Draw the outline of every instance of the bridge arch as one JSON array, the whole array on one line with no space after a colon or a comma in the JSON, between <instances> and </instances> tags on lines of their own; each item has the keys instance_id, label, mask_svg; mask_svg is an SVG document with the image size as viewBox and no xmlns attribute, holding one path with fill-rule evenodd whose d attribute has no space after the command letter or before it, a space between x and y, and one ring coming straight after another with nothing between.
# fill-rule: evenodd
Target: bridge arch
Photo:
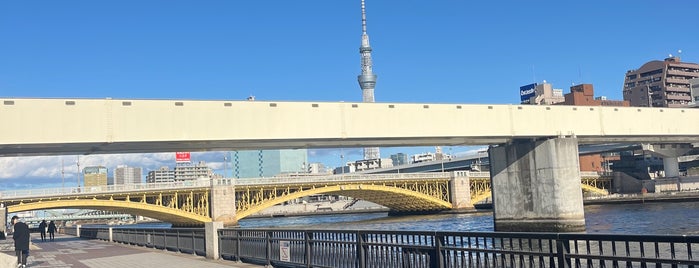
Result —
<instances>
[{"instance_id":1,"label":"bridge arch","mask_svg":"<svg viewBox=\"0 0 699 268\"><path fill-rule=\"evenodd\" d=\"M211 221L210 217L187 212L179 209L150 204L143 202L133 202L118 200L77 199L72 199L68 200L60 200L20 203L7 206L8 213L27 211L48 209L77 208L105 210L144 216L171 223L175 226L199 226Z\"/></svg>"},{"instance_id":2,"label":"bridge arch","mask_svg":"<svg viewBox=\"0 0 699 268\"><path fill-rule=\"evenodd\" d=\"M391 186L370 184L339 184L313 188L301 191L294 192L271 199L265 201L258 204L247 207L239 205L236 214L236 220L242 219L272 206L307 196L319 194L341 195L361 199L385 206L393 210L400 211L435 211L451 209L453 204L442 199L426 194L406 189L399 188Z\"/></svg>"}]
</instances>

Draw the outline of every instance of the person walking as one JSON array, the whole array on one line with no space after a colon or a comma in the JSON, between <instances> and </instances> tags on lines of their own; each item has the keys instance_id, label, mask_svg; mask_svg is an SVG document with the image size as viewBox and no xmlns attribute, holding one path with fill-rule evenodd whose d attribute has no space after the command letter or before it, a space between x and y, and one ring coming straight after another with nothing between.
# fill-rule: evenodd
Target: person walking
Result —
<instances>
[{"instance_id":1,"label":"person walking","mask_svg":"<svg viewBox=\"0 0 699 268\"><path fill-rule=\"evenodd\" d=\"M29 252L30 236L30 232L29 228L27 224L20 221L18 216L14 215L11 220L14 229L13 234L15 252L17 256L17 268L25 268L27 263L27 259Z\"/></svg>"},{"instance_id":2,"label":"person walking","mask_svg":"<svg viewBox=\"0 0 699 268\"><path fill-rule=\"evenodd\" d=\"M42 220L38 227L40 232L41 240L43 242L45 242L46 238L46 234L47 224L45 220Z\"/></svg>"},{"instance_id":3,"label":"person walking","mask_svg":"<svg viewBox=\"0 0 699 268\"><path fill-rule=\"evenodd\" d=\"M57 229L55 224L54 221L50 221L48 225L48 229L49 237L50 241L54 241L54 235Z\"/></svg>"}]
</instances>

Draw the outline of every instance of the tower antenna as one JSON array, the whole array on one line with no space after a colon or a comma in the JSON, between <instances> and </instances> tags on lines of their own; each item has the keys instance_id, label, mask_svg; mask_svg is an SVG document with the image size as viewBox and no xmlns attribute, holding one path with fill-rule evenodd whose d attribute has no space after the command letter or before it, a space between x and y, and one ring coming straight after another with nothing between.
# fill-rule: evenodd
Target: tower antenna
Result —
<instances>
[{"instance_id":1,"label":"tower antenna","mask_svg":"<svg viewBox=\"0 0 699 268\"><path fill-rule=\"evenodd\" d=\"M367 33L366 20L365 1L361 0L362 22L362 30L360 51L361 61L361 73L358 77L358 81L362 92L363 102L371 103L375 102L374 91L377 77L372 70L371 48L369 42L369 37ZM380 158L379 149L378 147L368 147L364 149L364 159L376 159Z\"/></svg>"}]
</instances>

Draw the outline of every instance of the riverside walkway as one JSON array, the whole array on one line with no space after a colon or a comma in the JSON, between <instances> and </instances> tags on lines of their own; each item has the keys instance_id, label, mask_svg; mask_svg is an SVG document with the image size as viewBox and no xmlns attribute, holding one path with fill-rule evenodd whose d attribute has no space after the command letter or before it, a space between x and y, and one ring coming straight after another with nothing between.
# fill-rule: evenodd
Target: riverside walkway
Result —
<instances>
[{"instance_id":1,"label":"riverside walkway","mask_svg":"<svg viewBox=\"0 0 699 268\"><path fill-rule=\"evenodd\" d=\"M215 268L228 268L233 267L244 268L263 267L257 265L221 260L212 260L199 256L155 249L108 242L100 240L90 240L64 235L57 235L53 242L40 242L39 235L32 232L32 244L27 267L36 268L42 267L51 268L88 268L145 267L149 268L158 267L167 267L171 268L182 267ZM15 268L16 258L14 254L13 239L0 240L0 268Z\"/></svg>"}]
</instances>

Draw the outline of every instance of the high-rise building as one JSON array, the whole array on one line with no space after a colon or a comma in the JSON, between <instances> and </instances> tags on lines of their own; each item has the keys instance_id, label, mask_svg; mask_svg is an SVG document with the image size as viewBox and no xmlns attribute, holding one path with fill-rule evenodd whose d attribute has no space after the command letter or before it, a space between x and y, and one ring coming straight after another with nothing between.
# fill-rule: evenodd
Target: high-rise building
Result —
<instances>
[{"instance_id":1,"label":"high-rise building","mask_svg":"<svg viewBox=\"0 0 699 268\"><path fill-rule=\"evenodd\" d=\"M209 167L208 167L204 161L200 161L196 164L192 164L191 162L178 162L174 170L174 181L182 181L202 179L207 179L212 178L213 174L213 170Z\"/></svg>"},{"instance_id":2,"label":"high-rise building","mask_svg":"<svg viewBox=\"0 0 699 268\"><path fill-rule=\"evenodd\" d=\"M234 151L231 158L232 164L232 172L234 178L244 178L267 177L276 176L283 173L305 173L308 169L307 149L294 149L292 150L262 150L240 151Z\"/></svg>"},{"instance_id":3,"label":"high-rise building","mask_svg":"<svg viewBox=\"0 0 699 268\"><path fill-rule=\"evenodd\" d=\"M690 107L697 108L699 108L699 78L695 78L690 80L690 93L692 101L691 103L690 101Z\"/></svg>"},{"instance_id":4,"label":"high-rise building","mask_svg":"<svg viewBox=\"0 0 699 268\"><path fill-rule=\"evenodd\" d=\"M113 185L128 184L135 184L142 183L142 167L129 167L125 165L120 165L115 168L114 173L114 178Z\"/></svg>"},{"instance_id":5,"label":"high-rise building","mask_svg":"<svg viewBox=\"0 0 699 268\"><path fill-rule=\"evenodd\" d=\"M565 100L563 94L562 89L554 89L551 83L547 83L545 79L542 84L535 83L527 85L520 87L521 104L545 105L549 105L562 102Z\"/></svg>"},{"instance_id":6,"label":"high-rise building","mask_svg":"<svg viewBox=\"0 0 699 268\"><path fill-rule=\"evenodd\" d=\"M365 0L361 0L362 22L362 30L360 51L361 59L361 73L358 77L358 81L361 89L362 90L363 102L367 102L371 103L375 102L374 92L377 76L373 72L373 67L371 55L372 48L370 47L366 24ZM379 159L380 157L379 147L368 147L364 149L364 159Z\"/></svg>"},{"instance_id":7,"label":"high-rise building","mask_svg":"<svg viewBox=\"0 0 699 268\"><path fill-rule=\"evenodd\" d=\"M175 180L175 172L174 170L170 170L168 166L163 166L157 170L151 171L148 172L147 179L147 183L161 183L174 182Z\"/></svg>"},{"instance_id":8,"label":"high-rise building","mask_svg":"<svg viewBox=\"0 0 699 268\"><path fill-rule=\"evenodd\" d=\"M391 159L394 166L403 165L408 164L408 157L406 154L402 153L398 153L390 156Z\"/></svg>"},{"instance_id":9,"label":"high-rise building","mask_svg":"<svg viewBox=\"0 0 699 268\"><path fill-rule=\"evenodd\" d=\"M681 62L679 57L673 57L671 56L662 61L657 60L648 62L641 66L640 69L627 71L624 82L623 89L623 96L624 100L628 100L632 106L657 107L687 107L691 101L690 90L690 79L699 78L699 64Z\"/></svg>"},{"instance_id":10,"label":"high-rise building","mask_svg":"<svg viewBox=\"0 0 699 268\"><path fill-rule=\"evenodd\" d=\"M104 186L108 185L108 169L103 166L91 166L83 168L83 178L85 187L98 186Z\"/></svg>"}]
</instances>

